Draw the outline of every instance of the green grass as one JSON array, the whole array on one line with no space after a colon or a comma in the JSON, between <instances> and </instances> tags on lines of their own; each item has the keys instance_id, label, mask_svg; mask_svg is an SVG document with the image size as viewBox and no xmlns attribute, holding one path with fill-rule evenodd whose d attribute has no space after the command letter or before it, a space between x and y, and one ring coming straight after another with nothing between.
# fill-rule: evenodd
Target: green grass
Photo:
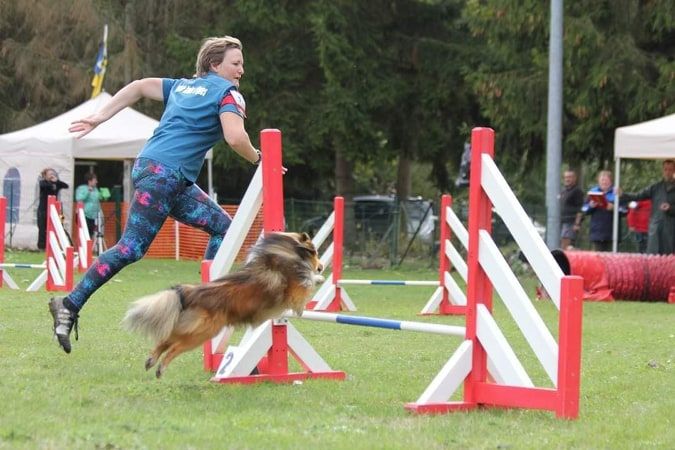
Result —
<instances>
[{"instance_id":1,"label":"green grass","mask_svg":"<svg viewBox=\"0 0 675 450\"><path fill-rule=\"evenodd\" d=\"M150 344L121 330L119 322L131 300L179 282L199 282L198 263L146 260L125 269L93 297L81 315L80 340L73 343L73 354L65 355L51 337L51 318L46 307L50 293L0 290L0 448L179 448L294 448L396 449L495 448L673 448L675 437L675 305L630 302L585 303L580 418L574 422L556 419L550 411L491 409L437 416L415 416L402 409L405 402L415 401L459 344L458 338L302 321L293 321L297 328L334 369L347 371L347 381L308 380L301 384L222 385L209 382L210 375L203 371L200 350L179 356L160 381L142 367ZM416 317L433 288L349 286L348 291L362 315L462 325L459 317ZM497 298L494 314L537 384L547 386L545 376ZM429 270L368 271L351 268L344 273L345 278L432 279L437 275ZM535 302L548 324L555 331L555 314L549 302ZM25 288L38 272L11 270L12 277ZM8 261L39 261L41 254L9 253ZM524 283L529 293L533 292L534 281L528 278Z\"/></svg>"}]
</instances>

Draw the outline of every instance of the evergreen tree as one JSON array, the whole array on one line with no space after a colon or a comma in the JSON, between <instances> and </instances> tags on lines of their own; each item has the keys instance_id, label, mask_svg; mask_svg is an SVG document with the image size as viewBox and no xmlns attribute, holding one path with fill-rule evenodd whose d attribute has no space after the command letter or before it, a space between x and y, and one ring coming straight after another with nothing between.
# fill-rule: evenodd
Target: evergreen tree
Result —
<instances>
[{"instance_id":1,"label":"evergreen tree","mask_svg":"<svg viewBox=\"0 0 675 450\"><path fill-rule=\"evenodd\" d=\"M675 110L675 74L672 56L675 44L673 24L675 17L672 1L641 2L636 0L623 0L608 2L581 0L574 2L565 2L564 31L564 129L563 162L583 161L601 166L606 165L613 157L613 135L616 127L658 117ZM549 15L547 3L534 0L487 0L466 2L465 17L474 36L483 42L481 60L475 71L466 73L477 95L481 110L495 129L499 148L497 155L506 172L518 174L516 186L523 196L532 195L532 177L533 169L542 167L545 153Z\"/></svg>"}]
</instances>

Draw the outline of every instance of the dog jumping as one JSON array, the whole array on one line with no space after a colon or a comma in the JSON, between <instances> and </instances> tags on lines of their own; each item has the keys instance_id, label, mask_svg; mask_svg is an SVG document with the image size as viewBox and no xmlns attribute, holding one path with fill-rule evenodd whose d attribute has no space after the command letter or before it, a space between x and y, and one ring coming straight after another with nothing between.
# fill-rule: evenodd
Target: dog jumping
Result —
<instances>
[{"instance_id":1,"label":"dog jumping","mask_svg":"<svg viewBox=\"0 0 675 450\"><path fill-rule=\"evenodd\" d=\"M317 251L307 233L277 233L268 234L253 247L242 269L228 274L221 278L201 285L179 285L167 290L141 298L132 304L122 322L127 330L144 334L157 344L144 364L147 371L157 363L162 355L166 353L156 371L156 377L160 378L171 361L180 354L195 348L214 336L225 326L258 326L267 320L277 318L290 309L300 316L316 285L324 280L320 273L323 269Z\"/></svg>"}]
</instances>

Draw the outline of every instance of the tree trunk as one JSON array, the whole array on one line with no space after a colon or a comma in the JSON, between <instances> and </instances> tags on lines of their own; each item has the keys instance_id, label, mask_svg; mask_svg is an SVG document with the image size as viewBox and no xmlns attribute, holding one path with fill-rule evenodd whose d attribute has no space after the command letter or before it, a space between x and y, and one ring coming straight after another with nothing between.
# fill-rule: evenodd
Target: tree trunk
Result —
<instances>
[{"instance_id":1,"label":"tree trunk","mask_svg":"<svg viewBox=\"0 0 675 450\"><path fill-rule=\"evenodd\" d=\"M396 187L396 191L399 198L402 201L406 200L411 194L412 186L411 172L412 161L405 150L402 150L399 155Z\"/></svg>"},{"instance_id":2,"label":"tree trunk","mask_svg":"<svg viewBox=\"0 0 675 450\"><path fill-rule=\"evenodd\" d=\"M355 248L355 245L359 245L356 236L356 228L354 218L353 198L354 196L354 184L353 171L354 165L352 161L345 158L341 149L343 147L338 143L334 143L335 149L335 181L336 195L343 196L345 201L344 214L344 232L345 240L344 245L345 249Z\"/></svg>"},{"instance_id":3,"label":"tree trunk","mask_svg":"<svg viewBox=\"0 0 675 450\"><path fill-rule=\"evenodd\" d=\"M354 193L353 167L353 162L345 158L342 153L340 144L336 144L335 149L335 167L336 189L336 194L344 197L346 201L352 201Z\"/></svg>"}]
</instances>

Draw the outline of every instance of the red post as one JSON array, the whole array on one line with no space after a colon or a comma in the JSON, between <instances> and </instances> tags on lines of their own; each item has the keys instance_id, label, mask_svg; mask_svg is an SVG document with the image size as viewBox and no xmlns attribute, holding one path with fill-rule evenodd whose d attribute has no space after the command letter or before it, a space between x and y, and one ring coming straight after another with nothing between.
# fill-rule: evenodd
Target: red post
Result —
<instances>
[{"instance_id":1,"label":"red post","mask_svg":"<svg viewBox=\"0 0 675 450\"><path fill-rule=\"evenodd\" d=\"M578 417L579 409L580 387L581 353L582 327L583 283L583 278L576 276L564 276L561 281L561 287L559 327L558 384L557 388L558 398L558 405L556 409L556 416L561 418L574 419Z\"/></svg>"},{"instance_id":2,"label":"red post","mask_svg":"<svg viewBox=\"0 0 675 450\"><path fill-rule=\"evenodd\" d=\"M73 289L74 277L74 249L72 246L68 246L65 250L66 271L65 275L64 286L60 289L70 293Z\"/></svg>"},{"instance_id":3,"label":"red post","mask_svg":"<svg viewBox=\"0 0 675 450\"><path fill-rule=\"evenodd\" d=\"M95 241L90 239L90 240L87 244L87 268L91 267L93 263L93 253Z\"/></svg>"},{"instance_id":4,"label":"red post","mask_svg":"<svg viewBox=\"0 0 675 450\"><path fill-rule=\"evenodd\" d=\"M281 161L282 150L281 131L274 129L266 129L261 131L260 137L262 156L263 182L263 226L265 233L280 231L284 231L285 227L284 220L283 186L282 179L282 159Z\"/></svg>"},{"instance_id":5,"label":"red post","mask_svg":"<svg viewBox=\"0 0 675 450\"><path fill-rule=\"evenodd\" d=\"M477 404L476 393L476 384L487 380L487 354L477 337L477 311L478 305L483 304L490 312L492 308L492 286L488 276L483 270L478 261L479 247L479 231L484 230L491 233L492 207L491 202L481 185L482 165L482 154L494 155L494 132L491 128L479 128L472 129L471 148L472 146L469 201L469 224L468 231L469 237L467 263L468 274L467 279L466 338L473 341L472 362L472 369L464 384L464 396L466 404L473 405Z\"/></svg>"},{"instance_id":6,"label":"red post","mask_svg":"<svg viewBox=\"0 0 675 450\"><path fill-rule=\"evenodd\" d=\"M261 131L260 138L262 157L263 183L263 226L265 234L285 230L283 194L282 169L282 138L280 130L274 129L266 129ZM272 344L266 356L258 365L258 370L271 374L288 374L288 347L286 331L286 324L281 325L273 325L272 338Z\"/></svg>"},{"instance_id":7,"label":"red post","mask_svg":"<svg viewBox=\"0 0 675 450\"><path fill-rule=\"evenodd\" d=\"M272 338L273 344L267 354L265 369L268 374L273 375L286 375L289 373L288 366L288 345L287 328L286 324L274 324L272 327ZM264 366L258 365L259 370Z\"/></svg>"},{"instance_id":8,"label":"red post","mask_svg":"<svg viewBox=\"0 0 675 450\"><path fill-rule=\"evenodd\" d=\"M4 262L5 231L6 217L6 198L1 196L0 197L0 226L1 230L0 235L0 264ZM0 288L3 284L3 270L4 269L0 268Z\"/></svg>"},{"instance_id":9,"label":"red post","mask_svg":"<svg viewBox=\"0 0 675 450\"><path fill-rule=\"evenodd\" d=\"M344 198L337 195L334 199L334 210L333 247L333 262L332 281L335 287L335 295L334 299L326 310L333 312L341 310L341 289L338 284L342 276L343 255L344 237Z\"/></svg>"}]
</instances>

